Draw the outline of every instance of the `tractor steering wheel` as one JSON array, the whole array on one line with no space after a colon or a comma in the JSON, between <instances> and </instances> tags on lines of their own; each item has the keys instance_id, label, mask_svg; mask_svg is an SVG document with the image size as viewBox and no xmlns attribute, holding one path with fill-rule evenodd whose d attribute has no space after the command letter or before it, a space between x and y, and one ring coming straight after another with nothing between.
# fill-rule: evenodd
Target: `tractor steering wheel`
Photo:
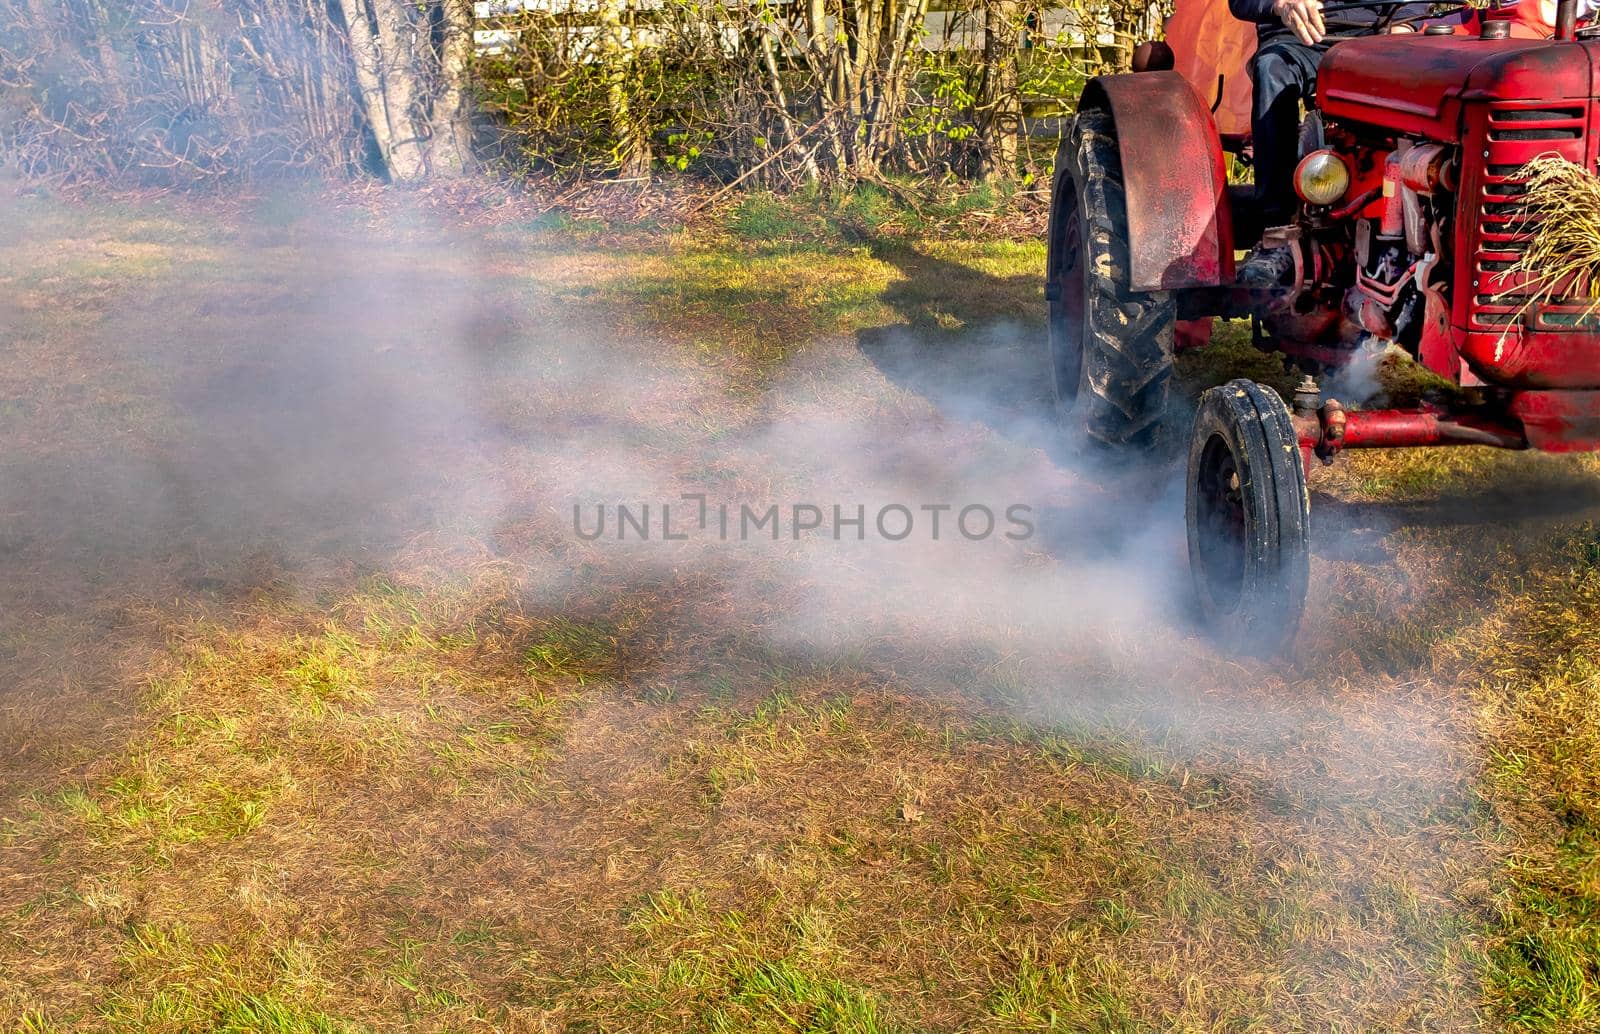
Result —
<instances>
[{"instance_id":1,"label":"tractor steering wheel","mask_svg":"<svg viewBox=\"0 0 1600 1034\"><path fill-rule=\"evenodd\" d=\"M1395 17L1403 7L1415 6L1420 0L1352 0L1348 2L1323 4L1322 10L1328 39L1387 34L1396 26L1411 25L1475 6L1468 0L1434 0L1426 13ZM1356 10L1380 10L1380 16L1371 22L1357 22L1325 17L1330 14Z\"/></svg>"}]
</instances>

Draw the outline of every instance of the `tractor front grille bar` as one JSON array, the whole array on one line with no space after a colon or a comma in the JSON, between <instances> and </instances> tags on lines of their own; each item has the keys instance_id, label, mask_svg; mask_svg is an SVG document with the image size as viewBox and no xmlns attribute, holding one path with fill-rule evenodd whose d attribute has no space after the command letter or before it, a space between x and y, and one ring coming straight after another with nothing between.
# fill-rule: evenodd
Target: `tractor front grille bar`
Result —
<instances>
[{"instance_id":1,"label":"tractor front grille bar","mask_svg":"<svg viewBox=\"0 0 1600 1034\"><path fill-rule=\"evenodd\" d=\"M1587 159L1585 135L1588 116L1587 105L1529 101L1490 104L1483 123L1482 150L1486 160L1477 195L1477 220L1472 247L1473 292L1468 310L1468 329L1503 332L1519 325L1538 332L1592 332L1600 328L1600 320L1589 316L1590 300L1574 298L1530 304L1535 288L1527 274L1511 272L1537 225L1537 218L1527 212L1524 202L1528 184L1518 175L1527 162L1544 154L1558 154L1582 165Z\"/></svg>"}]
</instances>

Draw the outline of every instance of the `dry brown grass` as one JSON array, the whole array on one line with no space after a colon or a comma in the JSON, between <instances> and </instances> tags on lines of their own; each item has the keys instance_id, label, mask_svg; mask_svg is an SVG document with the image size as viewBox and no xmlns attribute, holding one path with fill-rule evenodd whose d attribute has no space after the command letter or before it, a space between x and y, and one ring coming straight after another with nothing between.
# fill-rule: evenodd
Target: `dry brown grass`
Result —
<instances>
[{"instance_id":1,"label":"dry brown grass","mask_svg":"<svg viewBox=\"0 0 1600 1034\"><path fill-rule=\"evenodd\" d=\"M648 558L573 540L562 507L570 487L638 454L667 474L715 479L734 497L815 490L843 468L840 456L767 456L739 435L775 413L852 416L898 440L948 446L920 477L973 467L1007 489L1030 484L1077 502L1058 538L1015 564L1070 572L1088 533L1124 519L1115 494L1089 496L1022 433L942 410L943 390L888 356L862 371L886 322L916 327L927 367L1005 374L1026 345L985 330L997 317L1030 318L1039 248L952 242L806 255L681 241L600 252L530 246L498 231L440 249L429 226L366 224L332 236L360 272L314 261L332 247L303 227L38 207L0 255L12 352L0 366L6 477L57 469L94 474L88 489L21 500L0 534L0 737L0 1019L34 1029L245 1030L1460 1030L1517 1021L1578 1031L1595 1019L1595 628L1600 626L1592 460L1437 452L1351 457L1317 479L1319 611L1290 666L1219 658L1179 622L1107 628L1080 614L1050 638L1001 606L931 625L917 611L862 617L859 637L784 637L796 595L893 601L902 570L805 568L788 549L731 555L696 543ZM312 380L273 380L282 337L372 358L358 369L392 377L406 448L393 454L330 420L303 438L260 414L330 414ZM604 379L562 380L523 360L556 327L617 332L592 358ZM346 488L299 504L296 469L244 448L264 427L331 464ZM416 306L348 324L330 304L399 277ZM201 439L228 463L133 493L116 471L152 478ZM449 390L471 399L469 432L404 402ZM194 385L271 387L221 414ZM603 426L618 455L566 447L572 426ZM174 485L197 496L193 509L129 511L131 499L165 498ZM471 360L443 371L426 361L465 327ZM826 335L791 344L815 308ZM728 317L732 291L751 317Z\"/></svg>"},{"instance_id":2,"label":"dry brown grass","mask_svg":"<svg viewBox=\"0 0 1600 1034\"><path fill-rule=\"evenodd\" d=\"M1518 171L1517 178L1527 183L1523 204L1532 228L1526 248L1505 276L1525 275L1523 285L1513 289L1517 297L1528 295L1522 311L1552 300L1593 299L1583 316L1587 319L1600 305L1600 178L1584 167L1554 154L1537 157Z\"/></svg>"}]
</instances>

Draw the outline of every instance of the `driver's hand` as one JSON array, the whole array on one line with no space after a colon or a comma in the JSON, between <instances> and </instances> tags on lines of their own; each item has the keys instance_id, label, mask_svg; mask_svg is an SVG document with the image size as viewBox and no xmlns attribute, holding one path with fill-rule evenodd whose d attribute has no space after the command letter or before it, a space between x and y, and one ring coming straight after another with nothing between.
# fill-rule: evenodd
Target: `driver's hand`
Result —
<instances>
[{"instance_id":1,"label":"driver's hand","mask_svg":"<svg viewBox=\"0 0 1600 1034\"><path fill-rule=\"evenodd\" d=\"M1275 0L1273 10L1286 27L1291 29L1302 42L1309 46L1316 45L1326 37L1326 28L1323 17L1321 0Z\"/></svg>"}]
</instances>

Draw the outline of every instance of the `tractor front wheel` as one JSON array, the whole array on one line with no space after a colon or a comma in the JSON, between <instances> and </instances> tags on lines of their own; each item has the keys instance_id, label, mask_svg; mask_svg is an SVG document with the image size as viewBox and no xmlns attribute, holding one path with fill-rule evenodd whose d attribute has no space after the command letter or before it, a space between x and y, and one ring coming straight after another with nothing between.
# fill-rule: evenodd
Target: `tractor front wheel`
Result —
<instances>
[{"instance_id":1,"label":"tractor front wheel","mask_svg":"<svg viewBox=\"0 0 1600 1034\"><path fill-rule=\"evenodd\" d=\"M1304 608L1309 577L1309 497L1298 438L1283 400L1272 390L1240 378L1203 393L1195 422L1188 464L1187 519L1190 562L1201 615L1221 644L1230 649L1267 656L1281 652L1292 640Z\"/></svg>"},{"instance_id":2,"label":"tractor front wheel","mask_svg":"<svg viewBox=\"0 0 1600 1034\"><path fill-rule=\"evenodd\" d=\"M1119 149L1110 113L1092 109L1080 112L1058 152L1053 183L1046 293L1049 303L1050 361L1056 408L1064 423L1078 424L1089 438L1108 446L1145 450L1154 445L1166 407L1174 346L1175 306L1171 293L1131 291L1128 223Z\"/></svg>"}]
</instances>

